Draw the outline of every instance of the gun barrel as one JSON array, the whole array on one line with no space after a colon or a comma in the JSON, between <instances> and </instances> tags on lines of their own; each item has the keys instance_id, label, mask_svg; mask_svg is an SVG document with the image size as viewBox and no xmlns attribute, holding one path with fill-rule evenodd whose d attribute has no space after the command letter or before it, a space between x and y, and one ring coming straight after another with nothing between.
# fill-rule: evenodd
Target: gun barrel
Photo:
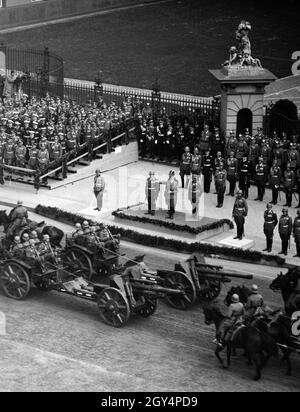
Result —
<instances>
[{"instance_id":1,"label":"gun barrel","mask_svg":"<svg viewBox=\"0 0 300 412\"><path fill-rule=\"evenodd\" d=\"M135 283L132 284L133 288L137 290L140 290L152 292L159 294L167 294L180 295L184 294L184 291L179 290L175 289L167 288L156 285L150 285Z\"/></svg>"},{"instance_id":2,"label":"gun barrel","mask_svg":"<svg viewBox=\"0 0 300 412\"><path fill-rule=\"evenodd\" d=\"M202 271L203 270L199 271L199 275L200 279L203 275L203 277L210 276L217 278L221 277L234 278L247 280L251 280L253 279L253 275L249 274L245 274L237 272L217 271L204 270Z\"/></svg>"}]
</instances>

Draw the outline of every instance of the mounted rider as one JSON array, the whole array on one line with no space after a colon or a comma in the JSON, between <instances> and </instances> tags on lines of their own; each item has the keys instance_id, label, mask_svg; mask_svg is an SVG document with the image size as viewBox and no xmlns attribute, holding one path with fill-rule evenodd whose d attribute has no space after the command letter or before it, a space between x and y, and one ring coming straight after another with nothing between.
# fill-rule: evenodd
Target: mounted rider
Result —
<instances>
[{"instance_id":1,"label":"mounted rider","mask_svg":"<svg viewBox=\"0 0 300 412\"><path fill-rule=\"evenodd\" d=\"M29 221L28 220L28 213L27 209L23 205L23 203L20 199L17 203L17 206L13 209L12 210L10 214L11 223L7 231L7 236L13 235L18 230L28 225Z\"/></svg>"},{"instance_id":2,"label":"mounted rider","mask_svg":"<svg viewBox=\"0 0 300 412\"><path fill-rule=\"evenodd\" d=\"M224 341L230 340L236 325L242 324L245 314L245 310L244 306L240 301L239 295L233 294L231 300L232 302L228 308L227 314L224 320L220 325L217 334L217 340L213 343L217 343L218 345L223 347Z\"/></svg>"},{"instance_id":3,"label":"mounted rider","mask_svg":"<svg viewBox=\"0 0 300 412\"><path fill-rule=\"evenodd\" d=\"M251 294L248 298L247 302L245 306L246 312L246 318L250 319L256 316L264 315L266 307L264 301L263 297L258 291L258 286L256 285L252 285L251 290Z\"/></svg>"}]
</instances>

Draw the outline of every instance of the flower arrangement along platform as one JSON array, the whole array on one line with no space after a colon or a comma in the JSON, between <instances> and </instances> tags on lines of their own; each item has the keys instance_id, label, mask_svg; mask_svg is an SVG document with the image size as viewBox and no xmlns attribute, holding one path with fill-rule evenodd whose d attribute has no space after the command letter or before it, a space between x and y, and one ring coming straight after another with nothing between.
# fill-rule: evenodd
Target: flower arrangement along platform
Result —
<instances>
[{"instance_id":1,"label":"flower arrangement along platform","mask_svg":"<svg viewBox=\"0 0 300 412\"><path fill-rule=\"evenodd\" d=\"M194 241L200 241L211 237L223 232L228 231L233 228L233 224L231 220L227 219L215 219L203 216L204 217L195 217L180 211L176 212L172 220L166 218L167 214L165 210L160 209L156 211L155 215L150 215L146 214L147 210L145 205L140 205L119 209L113 212L115 223L122 223L128 225L129 227L150 230L161 235L166 234L180 236L185 240Z\"/></svg>"}]
</instances>

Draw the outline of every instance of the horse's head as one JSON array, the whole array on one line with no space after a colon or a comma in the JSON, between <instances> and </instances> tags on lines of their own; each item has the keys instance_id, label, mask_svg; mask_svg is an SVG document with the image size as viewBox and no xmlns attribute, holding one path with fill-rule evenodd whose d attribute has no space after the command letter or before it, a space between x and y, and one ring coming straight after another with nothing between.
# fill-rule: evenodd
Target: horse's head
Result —
<instances>
[{"instance_id":1,"label":"horse's head","mask_svg":"<svg viewBox=\"0 0 300 412\"><path fill-rule=\"evenodd\" d=\"M277 275L277 276L272 282L270 285L270 289L273 291L280 291L286 280L285 281L285 277L282 272L281 273Z\"/></svg>"},{"instance_id":2,"label":"horse's head","mask_svg":"<svg viewBox=\"0 0 300 412\"><path fill-rule=\"evenodd\" d=\"M224 317L221 311L220 307L219 307L215 304L208 304L203 306L203 311L206 325L210 325L214 323L215 324L219 324L221 319L224 318Z\"/></svg>"}]
</instances>

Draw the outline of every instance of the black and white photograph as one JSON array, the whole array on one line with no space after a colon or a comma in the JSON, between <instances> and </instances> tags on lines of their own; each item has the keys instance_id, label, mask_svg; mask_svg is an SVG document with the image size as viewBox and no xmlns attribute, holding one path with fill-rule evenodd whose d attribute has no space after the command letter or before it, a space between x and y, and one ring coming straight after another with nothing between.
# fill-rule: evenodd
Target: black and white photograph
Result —
<instances>
[{"instance_id":1,"label":"black and white photograph","mask_svg":"<svg viewBox=\"0 0 300 412\"><path fill-rule=\"evenodd\" d=\"M117 407L127 410L150 407L201 408L203 392L300 392L300 5L298 0L211 0L1 0L0 7L0 393L79 393L97 408Z\"/></svg>"}]
</instances>

